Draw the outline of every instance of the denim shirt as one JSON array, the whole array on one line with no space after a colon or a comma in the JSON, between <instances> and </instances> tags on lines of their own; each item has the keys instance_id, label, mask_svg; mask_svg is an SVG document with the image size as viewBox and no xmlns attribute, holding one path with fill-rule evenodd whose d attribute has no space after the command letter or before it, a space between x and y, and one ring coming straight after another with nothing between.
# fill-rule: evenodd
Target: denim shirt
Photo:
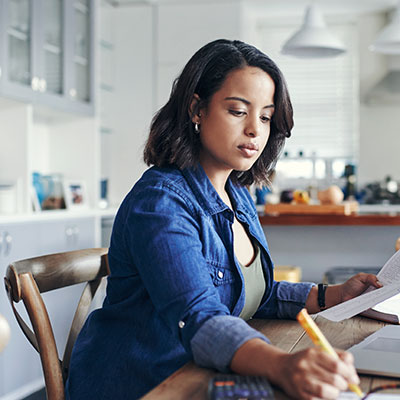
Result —
<instances>
[{"instance_id":1,"label":"denim shirt","mask_svg":"<svg viewBox=\"0 0 400 400\"><path fill-rule=\"evenodd\" d=\"M115 219L109 252L111 274L108 279L107 294L102 308L93 312L86 322L74 346L66 392L69 399L122 399L140 397L190 360L201 366L227 372L234 353L246 341L257 337L269 343L267 338L238 317L244 305L245 293L240 265L234 255L232 225L235 216L241 222L260 249L266 288L261 304L254 317L259 318L293 318L304 305L312 283L273 282L273 267L266 239L252 199L247 189L234 185L228 180L226 188L230 196L233 211L221 200L201 166L189 169L165 168L153 167L146 171L123 201Z\"/></svg>"}]
</instances>

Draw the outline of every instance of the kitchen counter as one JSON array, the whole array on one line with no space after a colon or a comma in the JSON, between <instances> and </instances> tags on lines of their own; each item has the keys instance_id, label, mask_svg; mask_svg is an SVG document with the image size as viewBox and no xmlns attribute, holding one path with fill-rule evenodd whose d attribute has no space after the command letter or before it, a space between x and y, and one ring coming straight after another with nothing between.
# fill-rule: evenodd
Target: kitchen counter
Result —
<instances>
[{"instance_id":1,"label":"kitchen counter","mask_svg":"<svg viewBox=\"0 0 400 400\"><path fill-rule=\"evenodd\" d=\"M301 268L303 281L321 282L325 272L334 267L381 267L395 253L395 243L400 234L400 211L399 206L360 206L359 214L343 215L267 215L263 214L263 208L258 208L260 221L267 239L273 262L277 265L295 265Z\"/></svg>"},{"instance_id":2,"label":"kitchen counter","mask_svg":"<svg viewBox=\"0 0 400 400\"><path fill-rule=\"evenodd\" d=\"M331 226L335 225L340 226L400 226L400 205L360 205L358 214L343 215L325 214L281 214L279 215L265 214L263 206L257 206L260 218L261 225L304 226Z\"/></svg>"},{"instance_id":3,"label":"kitchen counter","mask_svg":"<svg viewBox=\"0 0 400 400\"><path fill-rule=\"evenodd\" d=\"M337 225L341 226L352 225L377 226L400 226L400 214L393 215L387 214L353 214L351 215L260 215L260 221L262 225L292 225L297 226L301 225L304 226L328 226Z\"/></svg>"}]
</instances>

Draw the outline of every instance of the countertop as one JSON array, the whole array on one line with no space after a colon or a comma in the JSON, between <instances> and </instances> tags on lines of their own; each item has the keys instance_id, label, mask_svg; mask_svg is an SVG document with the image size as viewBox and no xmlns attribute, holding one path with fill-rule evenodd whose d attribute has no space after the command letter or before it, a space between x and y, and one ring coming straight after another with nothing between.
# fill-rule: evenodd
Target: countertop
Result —
<instances>
[{"instance_id":1,"label":"countertop","mask_svg":"<svg viewBox=\"0 0 400 400\"><path fill-rule=\"evenodd\" d=\"M361 225L368 226L400 226L400 206L361 205L358 213L349 215L332 215L328 214L318 215L306 215L308 214L287 215L283 214L279 215L267 215L263 213L263 206L258 206L259 215L260 221L262 225L286 225L321 226L333 225L346 226L346 225L353 226Z\"/></svg>"}]
</instances>

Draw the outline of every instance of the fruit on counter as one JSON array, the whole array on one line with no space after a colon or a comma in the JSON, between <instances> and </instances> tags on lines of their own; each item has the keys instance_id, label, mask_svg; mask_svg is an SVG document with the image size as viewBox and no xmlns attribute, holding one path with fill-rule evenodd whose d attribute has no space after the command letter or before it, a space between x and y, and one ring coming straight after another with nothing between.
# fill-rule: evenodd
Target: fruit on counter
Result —
<instances>
[{"instance_id":1,"label":"fruit on counter","mask_svg":"<svg viewBox=\"0 0 400 400\"><path fill-rule=\"evenodd\" d=\"M283 190L280 195L280 202L285 203L291 203L293 200L293 190Z\"/></svg>"},{"instance_id":2,"label":"fruit on counter","mask_svg":"<svg viewBox=\"0 0 400 400\"><path fill-rule=\"evenodd\" d=\"M308 192L304 190L295 190L293 193L293 200L298 204L309 204L310 200L310 198Z\"/></svg>"},{"instance_id":3,"label":"fruit on counter","mask_svg":"<svg viewBox=\"0 0 400 400\"><path fill-rule=\"evenodd\" d=\"M339 204L343 201L344 195L343 191L336 185L331 185L331 186L326 189L327 190L322 190L318 192L318 200L319 200L321 204Z\"/></svg>"}]
</instances>

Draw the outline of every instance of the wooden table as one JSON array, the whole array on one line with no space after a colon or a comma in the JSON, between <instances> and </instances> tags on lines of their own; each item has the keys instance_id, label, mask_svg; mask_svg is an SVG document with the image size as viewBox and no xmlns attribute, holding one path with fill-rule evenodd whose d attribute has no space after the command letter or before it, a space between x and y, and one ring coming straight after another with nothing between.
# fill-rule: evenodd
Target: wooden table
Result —
<instances>
[{"instance_id":1,"label":"wooden table","mask_svg":"<svg viewBox=\"0 0 400 400\"><path fill-rule=\"evenodd\" d=\"M157 399L168 400L207 400L207 384L209 379L217 373L213 370L197 367L192 363L188 363L143 397L143 400L153 400ZM359 342L386 324L362 317L357 317L337 323L329 321L321 317L317 317L316 322L332 345L336 348L346 349ZM298 351L313 345L311 341L297 322L290 320L251 320L250 325L266 335L274 345L286 351L291 352ZM382 378L365 375L360 375L361 381L360 386L363 392L369 391L371 387L379 386L385 383L400 383L400 379ZM277 400L285 400L290 398L276 387L275 394ZM399 389L391 393L400 393Z\"/></svg>"}]
</instances>

